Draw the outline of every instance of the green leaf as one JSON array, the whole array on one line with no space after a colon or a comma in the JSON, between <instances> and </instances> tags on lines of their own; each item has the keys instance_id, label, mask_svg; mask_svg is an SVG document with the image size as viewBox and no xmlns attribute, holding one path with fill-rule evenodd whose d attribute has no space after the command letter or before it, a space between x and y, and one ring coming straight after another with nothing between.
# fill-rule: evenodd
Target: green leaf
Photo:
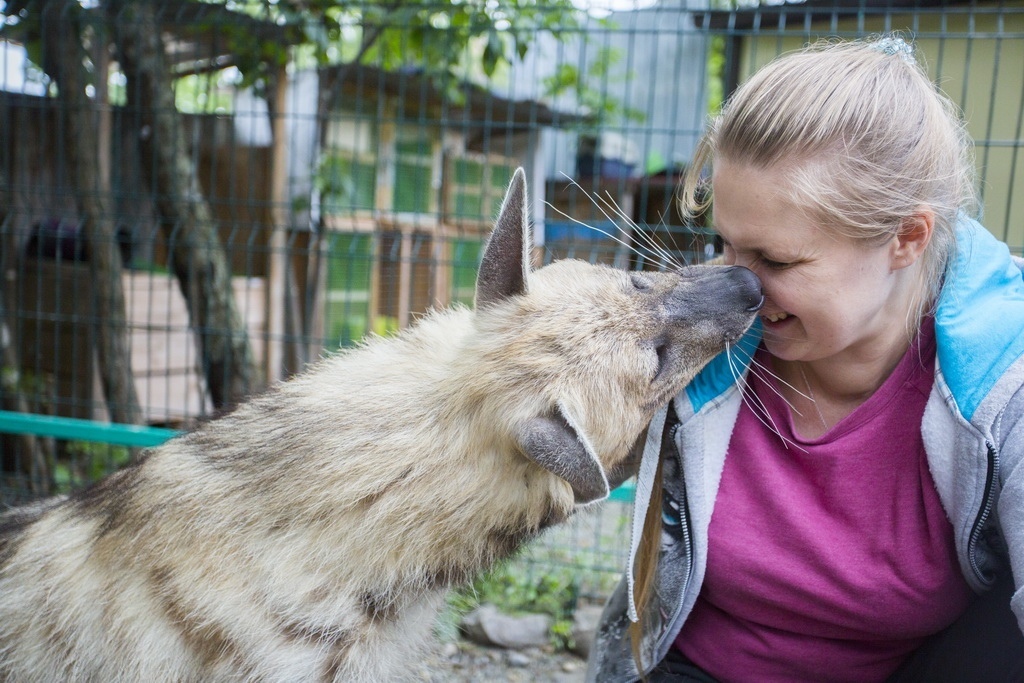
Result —
<instances>
[{"instance_id":1,"label":"green leaf","mask_svg":"<svg viewBox=\"0 0 1024 683\"><path fill-rule=\"evenodd\" d=\"M487 43L483 53L482 62L482 67L485 74L489 77L493 76L499 62L504 56L503 46L500 37L497 32L492 30L489 34Z\"/></svg>"}]
</instances>

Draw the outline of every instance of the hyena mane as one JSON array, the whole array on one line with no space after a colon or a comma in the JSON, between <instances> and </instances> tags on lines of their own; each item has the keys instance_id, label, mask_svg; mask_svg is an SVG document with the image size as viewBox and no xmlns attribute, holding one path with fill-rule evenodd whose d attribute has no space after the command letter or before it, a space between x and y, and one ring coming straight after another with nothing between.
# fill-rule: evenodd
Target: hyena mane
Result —
<instances>
[{"instance_id":1,"label":"hyena mane","mask_svg":"<svg viewBox=\"0 0 1024 683\"><path fill-rule=\"evenodd\" d=\"M472 577L580 507L602 499L628 468L632 447L657 409L751 324L762 296L757 278L742 268L697 267L662 273L632 273L566 259L532 272L525 181L521 169L514 177L480 266L475 306L432 312L403 333L324 358L302 374L147 453L141 460L72 495L11 510L0 516L0 679L7 681L377 681L398 678L428 636L447 589Z\"/></svg>"}]
</instances>

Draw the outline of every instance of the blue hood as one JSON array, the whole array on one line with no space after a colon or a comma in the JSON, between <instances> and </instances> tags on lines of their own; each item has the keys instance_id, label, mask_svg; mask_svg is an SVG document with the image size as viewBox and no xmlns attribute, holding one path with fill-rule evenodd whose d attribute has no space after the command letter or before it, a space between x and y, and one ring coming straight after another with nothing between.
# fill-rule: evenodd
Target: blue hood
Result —
<instances>
[{"instance_id":1,"label":"blue hood","mask_svg":"<svg viewBox=\"0 0 1024 683\"><path fill-rule=\"evenodd\" d=\"M965 419L970 421L979 405L1004 373L1024 352L1024 282L1021 270L1012 258L1006 245L994 237L976 221L964 218L957 225L957 255L941 292L936 313L936 335L939 366L958 408Z\"/></svg>"},{"instance_id":2,"label":"blue hood","mask_svg":"<svg viewBox=\"0 0 1024 683\"><path fill-rule=\"evenodd\" d=\"M694 413L699 412L706 405L725 392L736 383L736 378L745 375L755 352L760 344L762 333L762 325L759 317L744 336L727 351L720 354L711 360L707 366L687 385L685 391Z\"/></svg>"}]
</instances>

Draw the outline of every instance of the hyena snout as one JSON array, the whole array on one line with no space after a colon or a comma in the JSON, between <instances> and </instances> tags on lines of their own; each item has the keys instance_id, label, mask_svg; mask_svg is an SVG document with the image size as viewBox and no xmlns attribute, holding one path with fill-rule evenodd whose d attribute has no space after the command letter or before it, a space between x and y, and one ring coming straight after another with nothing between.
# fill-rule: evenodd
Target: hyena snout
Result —
<instances>
[{"instance_id":1,"label":"hyena snout","mask_svg":"<svg viewBox=\"0 0 1024 683\"><path fill-rule=\"evenodd\" d=\"M750 313L756 313L763 306L765 299L761 281L755 273L746 267L738 266L727 266L718 268L719 273L711 276L724 280L722 293L728 307L735 305Z\"/></svg>"},{"instance_id":2,"label":"hyena snout","mask_svg":"<svg viewBox=\"0 0 1024 683\"><path fill-rule=\"evenodd\" d=\"M755 273L743 266L692 266L681 271L682 280L671 296L668 308L671 316L681 324L693 325L704 322L709 331L713 330L720 334L722 343L733 343L746 332L765 300L761 282Z\"/></svg>"}]
</instances>

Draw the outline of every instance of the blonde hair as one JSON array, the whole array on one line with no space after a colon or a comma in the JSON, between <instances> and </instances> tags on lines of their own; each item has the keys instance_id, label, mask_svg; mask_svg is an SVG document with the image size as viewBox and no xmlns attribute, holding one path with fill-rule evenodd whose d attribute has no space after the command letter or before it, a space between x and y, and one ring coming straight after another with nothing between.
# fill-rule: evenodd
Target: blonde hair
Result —
<instances>
[{"instance_id":1,"label":"blonde hair","mask_svg":"<svg viewBox=\"0 0 1024 683\"><path fill-rule=\"evenodd\" d=\"M973 146L956 105L935 85L914 56L914 48L894 33L871 39L843 42L823 41L781 57L762 68L736 90L700 140L683 186L682 205L689 214L707 209L713 197L702 171L717 157L763 169L785 165L791 199L822 225L855 238L881 244L899 233L906 218L925 209L934 213L936 228L922 261L921 276L923 290L915 323L936 298L948 263L955 250L955 224L960 213L975 214L977 206Z\"/></svg>"},{"instance_id":2,"label":"blonde hair","mask_svg":"<svg viewBox=\"0 0 1024 683\"><path fill-rule=\"evenodd\" d=\"M716 157L761 168L785 167L791 199L822 225L854 238L880 244L899 234L906 218L926 209L934 214L934 232L921 261L919 298L915 310L909 312L908 326L916 330L922 316L936 300L948 264L955 251L955 224L961 212L974 214L977 206L973 146L956 106L928 77L909 44L893 33L876 38L849 42L821 42L778 58L761 69L735 91L699 142L685 180L681 200L683 211L691 215L705 211L713 199L705 169ZM635 570L640 621L630 626L634 658L641 673L641 636L648 606L655 591L661 506L651 501ZM660 467L653 490L660 495Z\"/></svg>"}]
</instances>

